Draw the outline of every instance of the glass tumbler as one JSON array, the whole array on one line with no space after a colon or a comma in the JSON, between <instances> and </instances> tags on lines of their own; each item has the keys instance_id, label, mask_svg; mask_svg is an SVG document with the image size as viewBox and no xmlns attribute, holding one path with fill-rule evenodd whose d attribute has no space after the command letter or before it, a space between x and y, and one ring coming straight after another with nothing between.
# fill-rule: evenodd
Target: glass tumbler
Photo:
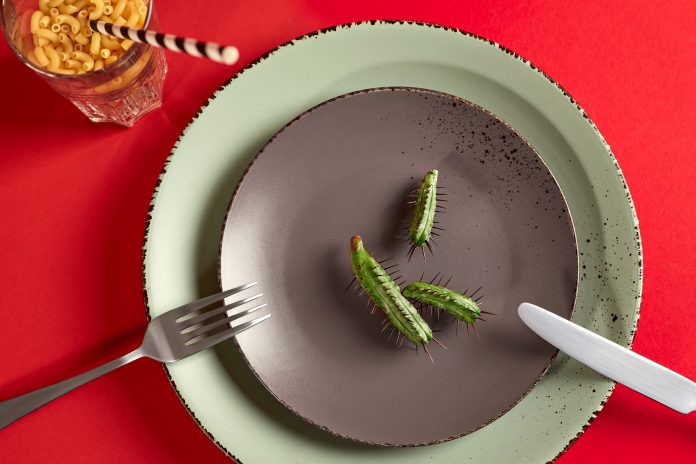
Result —
<instances>
[{"instance_id":1,"label":"glass tumbler","mask_svg":"<svg viewBox=\"0 0 696 464\"><path fill-rule=\"evenodd\" d=\"M0 11L0 19L6 40L21 61L39 75L60 94L69 100L93 122L110 122L130 127L148 112L161 106L162 98L162 89L167 69L164 50L135 42L120 58L99 70L77 75L58 74L38 66L28 59L28 53L34 49L34 45L30 28L30 18L33 12L38 9L38 0L0 0L2 7ZM157 20L150 0L146 25L157 29Z\"/></svg>"}]
</instances>

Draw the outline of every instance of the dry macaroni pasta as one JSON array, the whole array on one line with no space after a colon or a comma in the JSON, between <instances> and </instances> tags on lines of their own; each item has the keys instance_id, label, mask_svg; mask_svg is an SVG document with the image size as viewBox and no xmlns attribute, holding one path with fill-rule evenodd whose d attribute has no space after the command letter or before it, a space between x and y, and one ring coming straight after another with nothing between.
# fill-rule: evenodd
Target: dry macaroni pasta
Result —
<instances>
[{"instance_id":1,"label":"dry macaroni pasta","mask_svg":"<svg viewBox=\"0 0 696 464\"><path fill-rule=\"evenodd\" d=\"M44 47L44 51L49 60L47 68L52 71L56 69L60 68L60 57L58 53L53 46L48 45Z\"/></svg>"},{"instance_id":2,"label":"dry macaroni pasta","mask_svg":"<svg viewBox=\"0 0 696 464\"><path fill-rule=\"evenodd\" d=\"M94 4L94 7L90 13L89 18L93 20L96 19L100 18L103 14L104 6L104 0L90 0L90 3Z\"/></svg>"},{"instance_id":3,"label":"dry macaroni pasta","mask_svg":"<svg viewBox=\"0 0 696 464\"><path fill-rule=\"evenodd\" d=\"M118 0L113 10L113 13L109 16L112 21L116 21L123 13L127 4L127 0Z\"/></svg>"},{"instance_id":4,"label":"dry macaroni pasta","mask_svg":"<svg viewBox=\"0 0 696 464\"><path fill-rule=\"evenodd\" d=\"M94 59L87 53L83 51L73 51L70 56L74 60L78 60L83 62L83 69L86 71L91 71L94 67Z\"/></svg>"},{"instance_id":5,"label":"dry macaroni pasta","mask_svg":"<svg viewBox=\"0 0 696 464\"><path fill-rule=\"evenodd\" d=\"M71 15L78 11L78 8L73 5L67 4L62 4L57 7L59 11L60 12L64 14L69 14Z\"/></svg>"},{"instance_id":6,"label":"dry macaroni pasta","mask_svg":"<svg viewBox=\"0 0 696 464\"><path fill-rule=\"evenodd\" d=\"M127 28L128 27L136 27L138 23L139 17L138 13L133 11L126 23Z\"/></svg>"},{"instance_id":7,"label":"dry macaroni pasta","mask_svg":"<svg viewBox=\"0 0 696 464\"><path fill-rule=\"evenodd\" d=\"M39 27L44 28L46 28L50 25L51 21L51 17L47 15L43 15L39 21Z\"/></svg>"},{"instance_id":8,"label":"dry macaroni pasta","mask_svg":"<svg viewBox=\"0 0 696 464\"><path fill-rule=\"evenodd\" d=\"M72 32L76 34L80 31L82 25L78 19L71 15L67 14L60 14L54 18L55 23L59 25L64 24L68 24L70 27Z\"/></svg>"},{"instance_id":9,"label":"dry macaroni pasta","mask_svg":"<svg viewBox=\"0 0 696 464\"><path fill-rule=\"evenodd\" d=\"M79 44L83 46L88 44L90 40L81 33L79 33L73 37L73 40Z\"/></svg>"},{"instance_id":10,"label":"dry macaroni pasta","mask_svg":"<svg viewBox=\"0 0 696 464\"><path fill-rule=\"evenodd\" d=\"M39 6L39 10L43 12L44 14L48 15L49 13L50 8L48 5L49 0L39 0L38 4Z\"/></svg>"},{"instance_id":11,"label":"dry macaroni pasta","mask_svg":"<svg viewBox=\"0 0 696 464\"><path fill-rule=\"evenodd\" d=\"M64 33L61 32L58 36L59 41L63 47L65 52L70 53L73 51L73 43L71 39Z\"/></svg>"},{"instance_id":12,"label":"dry macaroni pasta","mask_svg":"<svg viewBox=\"0 0 696 464\"><path fill-rule=\"evenodd\" d=\"M88 7L89 3L89 0L76 0L73 4L78 10L82 10L87 7Z\"/></svg>"},{"instance_id":13,"label":"dry macaroni pasta","mask_svg":"<svg viewBox=\"0 0 696 464\"><path fill-rule=\"evenodd\" d=\"M34 49L34 55L36 58L38 63L43 67L44 67L48 66L49 62L49 60L44 51L42 47L39 46Z\"/></svg>"},{"instance_id":14,"label":"dry macaroni pasta","mask_svg":"<svg viewBox=\"0 0 696 464\"><path fill-rule=\"evenodd\" d=\"M89 53L94 56L99 54L101 49L100 45L101 43L101 34L95 31L91 37L89 52Z\"/></svg>"},{"instance_id":15,"label":"dry macaroni pasta","mask_svg":"<svg viewBox=\"0 0 696 464\"><path fill-rule=\"evenodd\" d=\"M147 3L143 0L37 0L37 9L31 14L29 25L34 47L26 52L27 56L32 63L54 73L68 75L77 75L104 69L119 59L134 43L130 40L126 40L92 31L88 21L92 19L133 27L143 27L148 11ZM94 89L95 92L108 92L122 87L132 81L144 68L150 53L145 53L141 58L130 66L123 74Z\"/></svg>"},{"instance_id":16,"label":"dry macaroni pasta","mask_svg":"<svg viewBox=\"0 0 696 464\"><path fill-rule=\"evenodd\" d=\"M121 42L107 35L103 35L101 38L101 45L105 48L112 50L117 50L121 48Z\"/></svg>"},{"instance_id":17,"label":"dry macaroni pasta","mask_svg":"<svg viewBox=\"0 0 696 464\"><path fill-rule=\"evenodd\" d=\"M40 21L43 16L43 14L40 10L36 10L31 16L30 23L30 30L32 34L36 34L37 33L39 28L40 28Z\"/></svg>"},{"instance_id":18,"label":"dry macaroni pasta","mask_svg":"<svg viewBox=\"0 0 696 464\"><path fill-rule=\"evenodd\" d=\"M47 39L51 42L56 43L58 42L58 35L54 32L50 30L41 28L43 29L38 30L36 35L39 39L43 38Z\"/></svg>"}]
</instances>

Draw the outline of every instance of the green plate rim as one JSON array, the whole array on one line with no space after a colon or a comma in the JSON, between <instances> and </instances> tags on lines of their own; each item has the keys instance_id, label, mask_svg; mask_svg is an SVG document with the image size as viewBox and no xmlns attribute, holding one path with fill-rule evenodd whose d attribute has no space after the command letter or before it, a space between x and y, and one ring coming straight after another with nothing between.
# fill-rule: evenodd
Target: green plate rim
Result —
<instances>
[{"instance_id":1,"label":"green plate rim","mask_svg":"<svg viewBox=\"0 0 696 464\"><path fill-rule=\"evenodd\" d=\"M142 248L141 272L145 314L148 321L152 319L148 296L146 270L147 247L150 233L150 225L161 185L181 141L188 131L205 109L217 96L224 89L247 71L279 51L300 41L315 37L341 29L348 29L355 26L378 25L404 25L429 27L456 33L488 44L511 56L538 73L559 90L587 122L596 137L606 150L626 194L626 199L636 232L635 241L639 258L637 262L639 267L637 284L638 292L635 299L634 317L625 347L631 349L640 317L644 278L643 267L643 248L636 208L624 175L613 152L594 122L568 91L532 62L510 49L484 37L457 28L426 22L403 20L366 20L340 24L324 28L296 37L281 44L252 61L220 85L192 117L178 137L165 161L156 181L148 208L145 224ZM214 444L230 458L240 464L244 463L226 448L210 433L196 416L178 389L165 363L162 367L171 386L184 407L196 424ZM615 382L587 422L581 429L549 463L553 462L566 452L593 422L615 389Z\"/></svg>"}]
</instances>

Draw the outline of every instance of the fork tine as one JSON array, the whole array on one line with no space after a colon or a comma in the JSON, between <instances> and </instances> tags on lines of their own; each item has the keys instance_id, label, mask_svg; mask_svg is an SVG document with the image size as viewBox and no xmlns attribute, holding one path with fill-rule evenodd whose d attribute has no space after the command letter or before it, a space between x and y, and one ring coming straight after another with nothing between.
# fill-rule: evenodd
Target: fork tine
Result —
<instances>
[{"instance_id":1,"label":"fork tine","mask_svg":"<svg viewBox=\"0 0 696 464\"><path fill-rule=\"evenodd\" d=\"M196 310L200 309L234 294L240 292L256 285L257 285L257 282L254 282L236 287L198 300L181 306L171 310L168 312L177 316L175 317L182 317Z\"/></svg>"},{"instance_id":2,"label":"fork tine","mask_svg":"<svg viewBox=\"0 0 696 464\"><path fill-rule=\"evenodd\" d=\"M196 351L202 351L230 338L262 322L271 317L271 314L267 314L253 320L228 329L222 332L216 334L209 337L205 337L195 342L188 344L188 347Z\"/></svg>"},{"instance_id":3,"label":"fork tine","mask_svg":"<svg viewBox=\"0 0 696 464\"><path fill-rule=\"evenodd\" d=\"M182 321L180 323L187 325L180 330L183 330L210 318L227 312L229 310L242 305L259 298L264 295L262 293L252 296L218 308L208 311L204 313L193 316Z\"/></svg>"},{"instance_id":4,"label":"fork tine","mask_svg":"<svg viewBox=\"0 0 696 464\"><path fill-rule=\"evenodd\" d=\"M188 341L200 335L207 333L216 328L230 323L235 320L243 317L267 306L267 302L249 309L235 313L223 319L217 320L191 331L184 334L188 338L187 341Z\"/></svg>"}]
</instances>

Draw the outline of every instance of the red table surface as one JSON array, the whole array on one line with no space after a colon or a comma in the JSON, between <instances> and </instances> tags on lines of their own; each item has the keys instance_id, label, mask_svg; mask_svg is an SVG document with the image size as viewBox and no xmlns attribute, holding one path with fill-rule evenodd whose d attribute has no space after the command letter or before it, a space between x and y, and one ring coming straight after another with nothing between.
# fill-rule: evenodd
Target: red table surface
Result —
<instances>
[{"instance_id":1,"label":"red table surface","mask_svg":"<svg viewBox=\"0 0 696 464\"><path fill-rule=\"evenodd\" d=\"M164 106L130 129L92 124L16 59L5 44L0 45L0 302L4 330L0 338L0 398L6 398L77 373L135 347L145 326L140 271L144 225L152 191L163 163L179 133L210 94L233 73L268 50L296 36L335 24L372 19L403 19L431 22L459 28L501 43L536 64L569 91L593 119L613 149L631 188L640 220L644 249L645 276L644 299L634 350L696 380L696 313L692 306L696 296L691 275L696 263L694 194L696 118L696 5L693 1L651 2L450 1L446 2L333 2L291 0L266 2L210 0L205 3L169 0L158 7L162 30L238 45L243 55L233 68L169 53L170 70L164 87ZM227 463L229 459L200 431L174 394L159 364L145 359L85 386L0 432L0 462L5 463ZM600 415L558 462L564 464L594 462L693 462L696 451L696 417L677 413L619 386Z\"/></svg>"}]
</instances>

